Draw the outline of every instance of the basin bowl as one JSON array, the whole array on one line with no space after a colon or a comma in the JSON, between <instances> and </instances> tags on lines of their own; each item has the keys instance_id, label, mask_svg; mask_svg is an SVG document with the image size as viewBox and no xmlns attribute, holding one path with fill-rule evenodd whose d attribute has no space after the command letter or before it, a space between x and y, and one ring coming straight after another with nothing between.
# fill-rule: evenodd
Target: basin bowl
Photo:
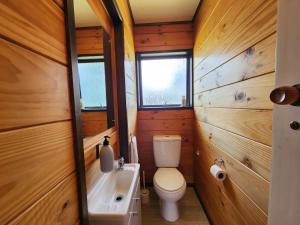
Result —
<instances>
[{"instance_id":1,"label":"basin bowl","mask_svg":"<svg viewBox=\"0 0 300 225\"><path fill-rule=\"evenodd\" d=\"M91 225L106 224L106 225L115 224L122 224L122 221L127 221L130 208L130 204L132 197L134 193L134 189L139 179L139 164L125 164L123 169L118 169L108 173L103 174L99 180L96 183L93 188L88 195L88 206L89 220Z\"/></svg>"}]
</instances>

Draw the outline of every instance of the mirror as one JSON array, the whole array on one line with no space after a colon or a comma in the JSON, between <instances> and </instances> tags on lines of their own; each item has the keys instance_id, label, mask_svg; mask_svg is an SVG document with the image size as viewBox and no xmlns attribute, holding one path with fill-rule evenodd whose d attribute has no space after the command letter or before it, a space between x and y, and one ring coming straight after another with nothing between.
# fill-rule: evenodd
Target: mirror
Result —
<instances>
[{"instance_id":1,"label":"mirror","mask_svg":"<svg viewBox=\"0 0 300 225\"><path fill-rule=\"evenodd\" d=\"M115 125L114 114L113 91L111 56L111 43L109 35L102 27L97 17L86 0L75 0L74 5L76 32L76 41L78 56L78 69L80 84L81 106L81 112L83 135L85 137L89 137L94 136L114 126Z\"/></svg>"}]
</instances>

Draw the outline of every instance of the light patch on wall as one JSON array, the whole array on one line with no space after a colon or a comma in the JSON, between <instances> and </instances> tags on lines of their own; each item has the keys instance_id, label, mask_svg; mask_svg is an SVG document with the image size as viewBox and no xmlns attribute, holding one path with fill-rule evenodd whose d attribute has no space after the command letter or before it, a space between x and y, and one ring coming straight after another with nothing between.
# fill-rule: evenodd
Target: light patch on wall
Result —
<instances>
[{"instance_id":1,"label":"light patch on wall","mask_svg":"<svg viewBox=\"0 0 300 225\"><path fill-rule=\"evenodd\" d=\"M100 23L98 19L93 11L90 7L87 1L88 0L74 0L74 4L75 20L75 24L77 28L80 27L87 27L100 26Z\"/></svg>"}]
</instances>

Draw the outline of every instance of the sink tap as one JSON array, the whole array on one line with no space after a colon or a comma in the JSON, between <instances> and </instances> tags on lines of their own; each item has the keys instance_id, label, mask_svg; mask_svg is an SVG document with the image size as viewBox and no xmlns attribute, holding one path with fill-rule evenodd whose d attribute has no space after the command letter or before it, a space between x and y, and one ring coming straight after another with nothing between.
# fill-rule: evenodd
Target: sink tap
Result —
<instances>
[{"instance_id":1,"label":"sink tap","mask_svg":"<svg viewBox=\"0 0 300 225\"><path fill-rule=\"evenodd\" d=\"M121 157L118 161L118 169L120 170L124 169L124 167L125 161L123 157Z\"/></svg>"}]
</instances>

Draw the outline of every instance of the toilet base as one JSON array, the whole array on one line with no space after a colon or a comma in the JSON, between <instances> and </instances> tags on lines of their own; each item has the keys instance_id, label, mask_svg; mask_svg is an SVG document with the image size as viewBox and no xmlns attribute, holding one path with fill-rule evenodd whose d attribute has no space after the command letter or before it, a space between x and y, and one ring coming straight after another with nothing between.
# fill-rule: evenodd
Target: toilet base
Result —
<instances>
[{"instance_id":1,"label":"toilet base","mask_svg":"<svg viewBox=\"0 0 300 225\"><path fill-rule=\"evenodd\" d=\"M160 200L160 208L161 216L167 221L172 222L176 221L179 217L179 214L177 202L168 201Z\"/></svg>"}]
</instances>

